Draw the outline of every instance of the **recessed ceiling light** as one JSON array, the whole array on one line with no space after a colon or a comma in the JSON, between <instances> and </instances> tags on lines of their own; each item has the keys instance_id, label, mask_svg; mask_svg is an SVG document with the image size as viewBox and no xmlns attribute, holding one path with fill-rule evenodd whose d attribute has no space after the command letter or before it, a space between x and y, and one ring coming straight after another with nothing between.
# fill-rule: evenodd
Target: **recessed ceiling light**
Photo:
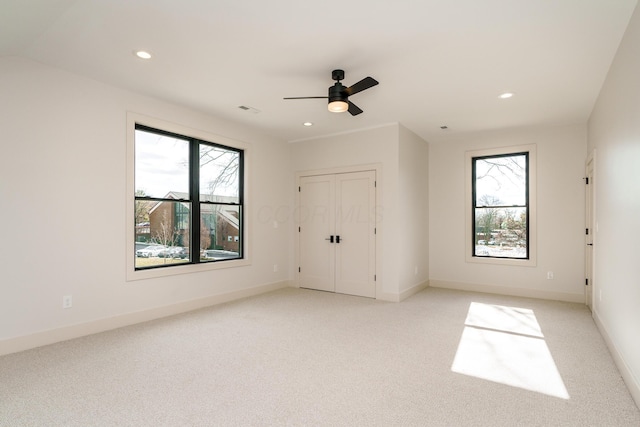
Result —
<instances>
[{"instance_id":1,"label":"recessed ceiling light","mask_svg":"<svg viewBox=\"0 0 640 427\"><path fill-rule=\"evenodd\" d=\"M142 59L151 59L152 55L149 52L141 50L139 50L134 52L136 56Z\"/></svg>"},{"instance_id":2,"label":"recessed ceiling light","mask_svg":"<svg viewBox=\"0 0 640 427\"><path fill-rule=\"evenodd\" d=\"M513 97L514 93L508 92L506 92L499 95L500 100L501 99L507 99Z\"/></svg>"},{"instance_id":3,"label":"recessed ceiling light","mask_svg":"<svg viewBox=\"0 0 640 427\"><path fill-rule=\"evenodd\" d=\"M307 127L313 126L313 123L311 122L304 122L303 125Z\"/></svg>"}]
</instances>

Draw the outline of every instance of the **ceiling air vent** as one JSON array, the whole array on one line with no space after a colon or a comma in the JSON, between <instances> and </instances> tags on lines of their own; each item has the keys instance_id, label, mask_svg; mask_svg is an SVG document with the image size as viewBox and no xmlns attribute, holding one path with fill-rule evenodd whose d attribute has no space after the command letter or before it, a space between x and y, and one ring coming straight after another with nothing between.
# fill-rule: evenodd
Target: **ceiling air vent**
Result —
<instances>
[{"instance_id":1,"label":"ceiling air vent","mask_svg":"<svg viewBox=\"0 0 640 427\"><path fill-rule=\"evenodd\" d=\"M244 111L254 113L252 114L256 114L260 113L260 110L258 110L252 107L241 105L242 106L238 106L238 108Z\"/></svg>"}]
</instances>

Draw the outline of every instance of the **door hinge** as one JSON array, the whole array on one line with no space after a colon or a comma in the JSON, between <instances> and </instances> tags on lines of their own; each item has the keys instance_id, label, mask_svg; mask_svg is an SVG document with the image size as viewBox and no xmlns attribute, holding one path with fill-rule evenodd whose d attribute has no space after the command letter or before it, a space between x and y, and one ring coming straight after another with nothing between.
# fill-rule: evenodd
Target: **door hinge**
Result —
<instances>
[{"instance_id":1,"label":"door hinge","mask_svg":"<svg viewBox=\"0 0 640 427\"><path fill-rule=\"evenodd\" d=\"M377 233L377 228L374 228L374 235L378 234Z\"/></svg>"},{"instance_id":2,"label":"door hinge","mask_svg":"<svg viewBox=\"0 0 640 427\"><path fill-rule=\"evenodd\" d=\"M588 185L589 185L589 177L585 177L584 180L585 178L585 184Z\"/></svg>"},{"instance_id":3,"label":"door hinge","mask_svg":"<svg viewBox=\"0 0 640 427\"><path fill-rule=\"evenodd\" d=\"M301 228L300 226L298 231L301 232Z\"/></svg>"},{"instance_id":4,"label":"door hinge","mask_svg":"<svg viewBox=\"0 0 640 427\"><path fill-rule=\"evenodd\" d=\"M377 279L377 275L374 274L374 281L378 280Z\"/></svg>"},{"instance_id":5,"label":"door hinge","mask_svg":"<svg viewBox=\"0 0 640 427\"><path fill-rule=\"evenodd\" d=\"M299 192L301 192L301 186L299 186L298 190L299 188Z\"/></svg>"},{"instance_id":6,"label":"door hinge","mask_svg":"<svg viewBox=\"0 0 640 427\"><path fill-rule=\"evenodd\" d=\"M586 228L586 235L589 235L589 228Z\"/></svg>"},{"instance_id":7,"label":"door hinge","mask_svg":"<svg viewBox=\"0 0 640 427\"><path fill-rule=\"evenodd\" d=\"M589 282L587 277L585 280L585 285L588 286L589 286Z\"/></svg>"},{"instance_id":8,"label":"door hinge","mask_svg":"<svg viewBox=\"0 0 640 427\"><path fill-rule=\"evenodd\" d=\"M301 268L299 266L298 272L299 270L299 274L301 272Z\"/></svg>"}]
</instances>

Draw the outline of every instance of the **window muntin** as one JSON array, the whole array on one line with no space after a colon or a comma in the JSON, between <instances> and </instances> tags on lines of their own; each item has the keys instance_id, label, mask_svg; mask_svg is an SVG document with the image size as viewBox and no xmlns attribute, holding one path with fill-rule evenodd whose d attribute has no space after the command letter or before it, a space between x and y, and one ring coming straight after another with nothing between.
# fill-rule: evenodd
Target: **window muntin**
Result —
<instances>
[{"instance_id":1,"label":"window muntin","mask_svg":"<svg viewBox=\"0 0 640 427\"><path fill-rule=\"evenodd\" d=\"M530 256L529 233L529 152L472 157L472 234L473 238L472 257L493 258L520 259L528 260Z\"/></svg>"},{"instance_id":2,"label":"window muntin","mask_svg":"<svg viewBox=\"0 0 640 427\"><path fill-rule=\"evenodd\" d=\"M134 168L135 202L135 270L177 265L187 263L196 264L243 258L242 242L243 234L243 150L180 135L136 124L134 137L135 155ZM206 256L216 250L223 251L224 257ZM223 241L222 233L232 236L231 242ZM144 244L150 245L145 251Z\"/></svg>"}]
</instances>

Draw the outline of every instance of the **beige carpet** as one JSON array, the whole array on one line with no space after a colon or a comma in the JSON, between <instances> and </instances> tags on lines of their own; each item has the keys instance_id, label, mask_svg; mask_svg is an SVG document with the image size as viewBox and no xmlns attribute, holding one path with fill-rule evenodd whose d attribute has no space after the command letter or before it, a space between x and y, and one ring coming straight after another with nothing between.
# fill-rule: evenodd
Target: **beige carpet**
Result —
<instances>
[{"instance_id":1,"label":"beige carpet","mask_svg":"<svg viewBox=\"0 0 640 427\"><path fill-rule=\"evenodd\" d=\"M0 358L0 426L246 426L251 425L412 426L640 426L640 413L624 384L587 309L582 305L430 288L400 303L386 303L369 299L298 289L286 289L244 300L6 356Z\"/></svg>"}]
</instances>

